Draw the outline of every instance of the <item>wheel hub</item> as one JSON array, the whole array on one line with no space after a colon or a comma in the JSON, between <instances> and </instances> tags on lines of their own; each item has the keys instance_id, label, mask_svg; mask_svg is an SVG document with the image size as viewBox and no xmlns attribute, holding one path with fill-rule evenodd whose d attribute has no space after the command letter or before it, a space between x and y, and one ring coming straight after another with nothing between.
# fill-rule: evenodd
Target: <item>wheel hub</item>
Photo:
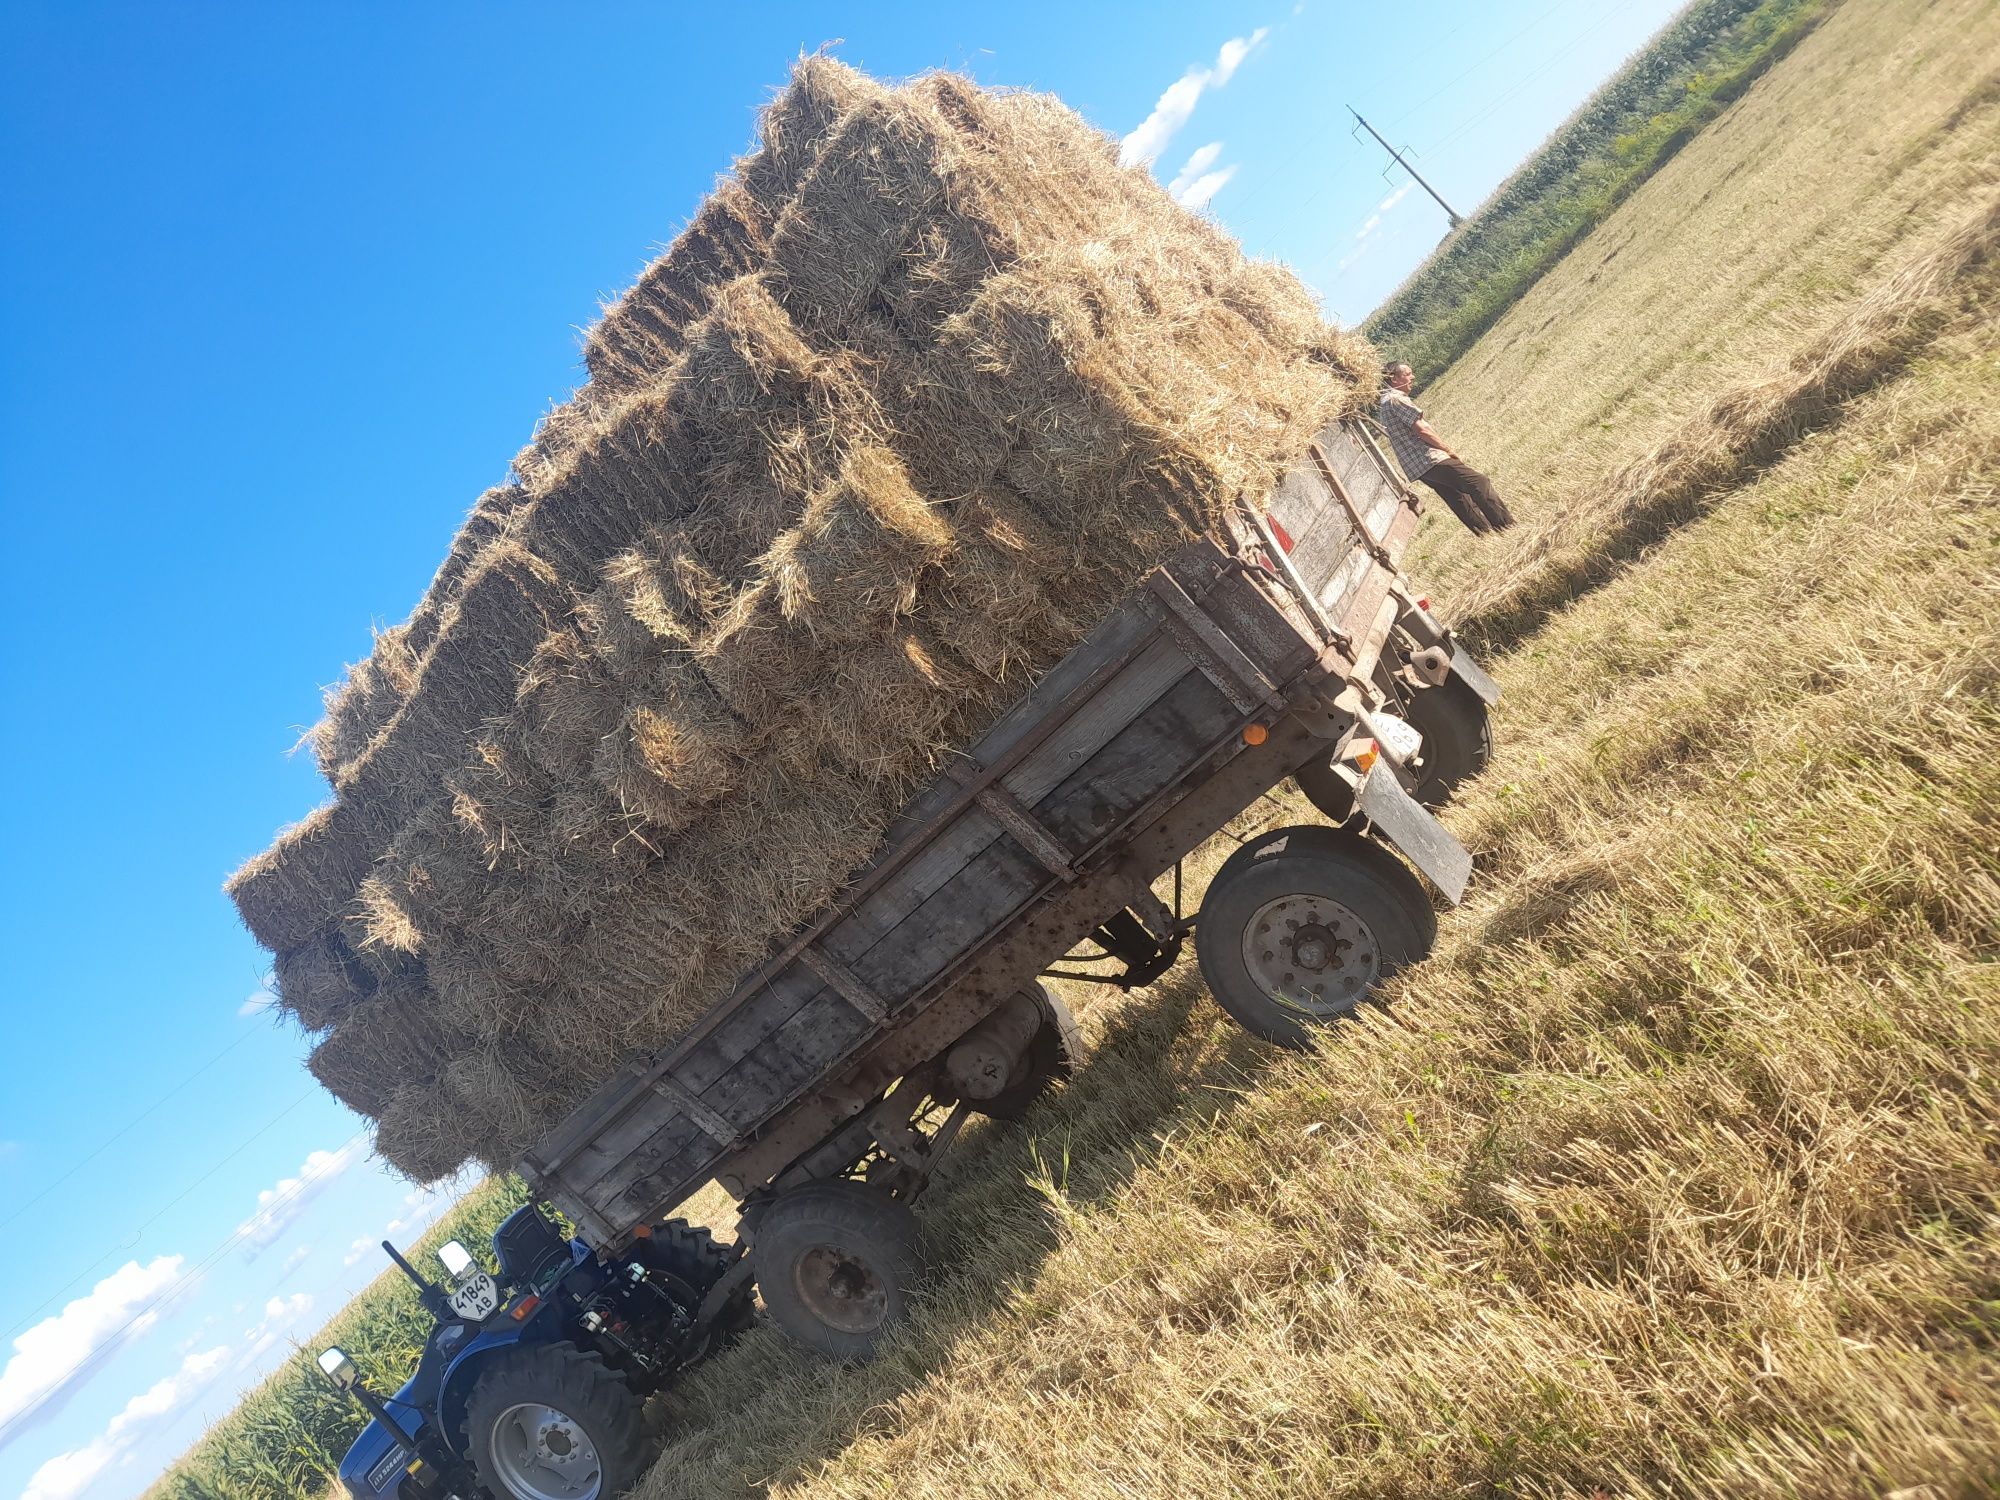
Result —
<instances>
[{"instance_id":1,"label":"wheel hub","mask_svg":"<svg viewBox=\"0 0 2000 1500\"><path fill-rule=\"evenodd\" d=\"M582 1426L559 1409L534 1403L521 1403L507 1409L495 1420L491 1450L500 1477L515 1500L597 1500L602 1488L602 1468L596 1449Z\"/></svg>"},{"instance_id":2,"label":"wheel hub","mask_svg":"<svg viewBox=\"0 0 2000 1500\"><path fill-rule=\"evenodd\" d=\"M1272 999L1318 1017L1351 1012L1380 975L1380 958L1372 929L1348 907L1320 895L1298 893L1277 897L1256 910L1244 930L1241 953L1250 978Z\"/></svg>"},{"instance_id":3,"label":"wheel hub","mask_svg":"<svg viewBox=\"0 0 2000 1500\"><path fill-rule=\"evenodd\" d=\"M868 1266L839 1247L825 1244L808 1249L794 1264L794 1281L799 1294L821 1321L845 1333L867 1333L880 1327L888 1315L888 1288Z\"/></svg>"}]
</instances>

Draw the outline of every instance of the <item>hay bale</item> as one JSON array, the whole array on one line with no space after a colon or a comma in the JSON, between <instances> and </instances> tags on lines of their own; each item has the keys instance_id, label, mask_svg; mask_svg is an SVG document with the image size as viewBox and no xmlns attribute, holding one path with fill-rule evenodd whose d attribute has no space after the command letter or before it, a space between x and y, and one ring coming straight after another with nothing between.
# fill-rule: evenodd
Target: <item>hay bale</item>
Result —
<instances>
[{"instance_id":1,"label":"hay bale","mask_svg":"<svg viewBox=\"0 0 2000 1500\"><path fill-rule=\"evenodd\" d=\"M617 728L601 742L592 773L622 809L669 833L682 829L738 787L755 733L734 715L697 669L664 661L628 691Z\"/></svg>"},{"instance_id":2,"label":"hay bale","mask_svg":"<svg viewBox=\"0 0 2000 1500\"><path fill-rule=\"evenodd\" d=\"M947 563L957 541L949 521L915 491L903 466L890 451L860 446L848 454L836 481L813 496L798 524L777 538L760 562L760 571L769 579L780 616L820 642L855 644L881 640L899 620L913 612L926 578Z\"/></svg>"},{"instance_id":3,"label":"hay bale","mask_svg":"<svg viewBox=\"0 0 2000 1500\"><path fill-rule=\"evenodd\" d=\"M395 1088L375 1114L375 1152L404 1176L421 1185L432 1185L450 1176L468 1160L478 1156L482 1139L480 1123L466 1114L434 1080L424 1080Z\"/></svg>"},{"instance_id":4,"label":"hay bale","mask_svg":"<svg viewBox=\"0 0 2000 1500\"><path fill-rule=\"evenodd\" d=\"M332 1028L364 1004L377 988L378 978L356 957L339 926L322 931L305 944L277 956L273 970L281 1007L309 1031L322 1032Z\"/></svg>"},{"instance_id":5,"label":"hay bale","mask_svg":"<svg viewBox=\"0 0 2000 1500\"><path fill-rule=\"evenodd\" d=\"M321 932L330 914L345 906L371 868L373 853L363 810L350 802L336 801L322 805L297 824L281 832L270 848L242 865L224 884L246 927L260 944L278 954L301 948Z\"/></svg>"},{"instance_id":6,"label":"hay bale","mask_svg":"<svg viewBox=\"0 0 2000 1500\"><path fill-rule=\"evenodd\" d=\"M379 1115L396 1089L412 1081L433 1079L454 1050L454 1041L437 1022L427 988L416 980L384 985L340 1021L314 1048L306 1065L316 1078L344 1103L366 1115Z\"/></svg>"},{"instance_id":7,"label":"hay bale","mask_svg":"<svg viewBox=\"0 0 2000 1500\"><path fill-rule=\"evenodd\" d=\"M313 1070L379 1117L383 1154L418 1176L439 1176L466 1155L503 1165L632 1053L668 1045L786 932L815 915L869 859L910 794L1079 639L1129 585L1187 539L1223 530L1240 500L1259 501L1321 423L1374 395L1372 354L1322 318L1290 273L1248 262L1225 234L1180 210L1147 174L1119 168L1114 144L1048 98L990 93L946 74L890 90L824 58L807 59L763 118L759 146L585 339L589 384L541 425L508 486L483 498L409 624L383 636L330 702L322 755L341 800L231 882L254 932L286 954L300 1014L332 1023ZM349 951L314 949L336 931Z\"/></svg>"}]
</instances>

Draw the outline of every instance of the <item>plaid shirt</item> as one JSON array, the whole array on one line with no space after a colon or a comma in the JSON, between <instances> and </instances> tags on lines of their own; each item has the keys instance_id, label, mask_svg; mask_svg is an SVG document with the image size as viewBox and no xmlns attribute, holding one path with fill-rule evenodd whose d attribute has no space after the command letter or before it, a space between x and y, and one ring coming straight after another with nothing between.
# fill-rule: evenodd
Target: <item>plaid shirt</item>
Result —
<instances>
[{"instance_id":1,"label":"plaid shirt","mask_svg":"<svg viewBox=\"0 0 2000 1500\"><path fill-rule=\"evenodd\" d=\"M1380 419L1390 438L1396 459L1409 479L1414 480L1450 455L1424 442L1415 432L1415 425L1425 414L1406 394L1392 387L1384 390L1379 403Z\"/></svg>"}]
</instances>

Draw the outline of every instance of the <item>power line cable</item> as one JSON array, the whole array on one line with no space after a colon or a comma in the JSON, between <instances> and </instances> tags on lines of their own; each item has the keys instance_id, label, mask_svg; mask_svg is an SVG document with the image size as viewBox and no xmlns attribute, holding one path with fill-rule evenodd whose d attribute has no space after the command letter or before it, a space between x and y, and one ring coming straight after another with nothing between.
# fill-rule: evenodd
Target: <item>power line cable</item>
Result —
<instances>
[{"instance_id":1,"label":"power line cable","mask_svg":"<svg viewBox=\"0 0 2000 1500\"><path fill-rule=\"evenodd\" d=\"M101 1255L0 1335L0 1340L5 1340L33 1321L59 1298L115 1255L138 1244L145 1231L285 1118L318 1093L318 1089L308 1089L214 1164L134 1229L130 1236Z\"/></svg>"},{"instance_id":2,"label":"power line cable","mask_svg":"<svg viewBox=\"0 0 2000 1500\"><path fill-rule=\"evenodd\" d=\"M205 1073L255 1036L256 1032L246 1031L244 1035L229 1044L157 1099L35 1194L17 1205L16 1209L0 1222L0 1230L10 1226L55 1190L151 1116Z\"/></svg>"},{"instance_id":3,"label":"power line cable","mask_svg":"<svg viewBox=\"0 0 2000 1500\"><path fill-rule=\"evenodd\" d=\"M315 1174L303 1174L286 1192L276 1195L177 1280L132 1315L105 1340L68 1369L43 1392L20 1411L0 1423L0 1446L4 1446L13 1435L80 1375L102 1363L125 1346L143 1321L187 1290L230 1251L250 1235L265 1212L296 1199L309 1186L327 1177L325 1170ZM336 1154L343 1153L367 1136L365 1127L343 1143Z\"/></svg>"}]
</instances>

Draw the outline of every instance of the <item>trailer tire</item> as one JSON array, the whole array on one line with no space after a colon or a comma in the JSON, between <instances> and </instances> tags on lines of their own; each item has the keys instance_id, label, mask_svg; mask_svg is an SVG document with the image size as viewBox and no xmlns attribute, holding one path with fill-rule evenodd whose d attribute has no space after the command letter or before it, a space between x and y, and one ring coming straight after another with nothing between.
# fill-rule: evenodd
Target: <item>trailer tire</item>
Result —
<instances>
[{"instance_id":1,"label":"trailer tire","mask_svg":"<svg viewBox=\"0 0 2000 1500\"><path fill-rule=\"evenodd\" d=\"M991 1099L966 1101L972 1112L1003 1121L1016 1121L1024 1117L1034 1102L1055 1084L1069 1079L1082 1058L1081 1031L1068 1007L1044 985L1035 984L1030 991L1043 1015L1042 1024L1029 1044L1026 1076L1019 1082Z\"/></svg>"},{"instance_id":2,"label":"trailer tire","mask_svg":"<svg viewBox=\"0 0 2000 1500\"><path fill-rule=\"evenodd\" d=\"M1268 835L1238 851L1218 872L1205 895L1195 935L1203 977L1219 1006L1253 1034L1286 1046L1308 1047L1315 1029L1349 1016L1383 980L1427 954L1435 939L1435 917L1423 887L1401 860L1377 844L1320 827L1299 826Z\"/></svg>"},{"instance_id":3,"label":"trailer tire","mask_svg":"<svg viewBox=\"0 0 2000 1500\"><path fill-rule=\"evenodd\" d=\"M908 1317L907 1293L917 1273L916 1222L907 1206L862 1183L842 1178L809 1183L777 1197L756 1220L751 1255L768 1318L793 1342L844 1364L859 1364L873 1358L883 1340Z\"/></svg>"},{"instance_id":4,"label":"trailer tire","mask_svg":"<svg viewBox=\"0 0 2000 1500\"><path fill-rule=\"evenodd\" d=\"M1453 676L1441 685L1418 691L1412 699L1405 718L1424 735L1423 762L1413 797L1425 807L1435 809L1447 805L1457 787L1481 773L1490 761L1493 743L1490 715L1486 703L1464 682Z\"/></svg>"},{"instance_id":5,"label":"trailer tire","mask_svg":"<svg viewBox=\"0 0 2000 1500\"><path fill-rule=\"evenodd\" d=\"M651 1235L635 1243L633 1254L648 1270L662 1272L688 1285L698 1301L739 1259L736 1246L720 1244L707 1228L676 1217L654 1225ZM718 1313L702 1354L715 1353L728 1346L755 1324L755 1298L753 1286L747 1280Z\"/></svg>"},{"instance_id":6,"label":"trailer tire","mask_svg":"<svg viewBox=\"0 0 2000 1500\"><path fill-rule=\"evenodd\" d=\"M650 1457L642 1404L626 1383L597 1356L567 1343L515 1347L495 1355L476 1381L466 1409L467 1453L481 1486L499 1500L533 1500L574 1495L581 1500L610 1500L632 1488L644 1474Z\"/></svg>"}]
</instances>

